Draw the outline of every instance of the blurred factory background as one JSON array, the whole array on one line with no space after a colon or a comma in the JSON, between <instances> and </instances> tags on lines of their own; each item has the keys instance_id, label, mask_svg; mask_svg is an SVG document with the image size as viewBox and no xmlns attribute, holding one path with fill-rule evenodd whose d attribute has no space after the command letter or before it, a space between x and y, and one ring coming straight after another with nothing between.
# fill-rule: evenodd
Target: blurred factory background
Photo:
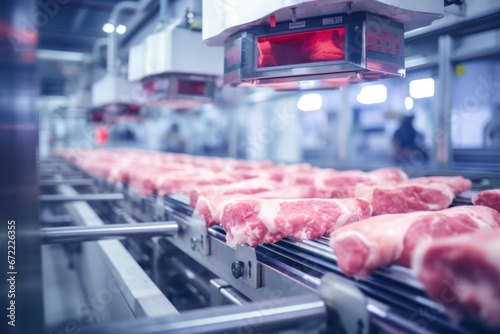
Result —
<instances>
[{"instance_id":1,"label":"blurred factory background","mask_svg":"<svg viewBox=\"0 0 500 334\"><path fill-rule=\"evenodd\" d=\"M250 286L231 264L238 264L233 250L222 242L223 228L211 228L209 236L204 220L201 241L193 223L188 234L176 233L197 220L186 203L183 207L169 193L155 203L157 194L136 194L125 186L129 180L114 186L52 154L59 149L76 149L75 152L101 148L138 148L147 151L186 153L195 156L227 157L262 162L301 163L341 170L372 170L379 167L398 166L411 177L462 175L474 181L474 191L498 186L500 169L500 0L329 0L331 8L321 7L327 1L211 0L9 0L0 3L0 139L3 158L10 163L1 164L0 218L18 220L19 312L33 316L33 323L22 325L34 334L44 321L47 328L70 333L68 320L85 318L85 312L73 306L85 299L81 282L100 293L101 283L111 277L126 280L126 269L136 268L142 281L131 283L137 292L115 298L111 306L93 313L90 323L164 315L172 293L179 310L191 309L186 294L205 306L210 306L210 288L234 292L235 304L244 305L250 300L266 300L247 260ZM120 249L102 250L94 243L42 247L41 226L48 229L69 225L132 225L132 236L139 222L170 220L169 240L131 237L122 243L115 240ZM259 59L267 41L278 35L269 28L288 26L279 31L332 31L331 36L347 36L338 44L344 47L341 58L280 65L277 53L274 67ZM412 285L399 281L401 272L384 273L376 288L401 287L409 313L430 305L442 315L443 308L427 297L419 282L411 276ZM293 272L279 269L288 258L267 256L277 267L261 263L269 278L266 289L287 287L280 282L293 282ZM384 26L386 36L383 52L382 32L368 26L382 6L407 8L401 13L391 13L390 25ZM363 52L357 53L358 60L347 57L352 35L362 24ZM463 329L446 317L431 324L429 332L446 332L447 327L458 333L474 332ZM327 265L333 256L327 241L296 267L306 268L318 253ZM209 259L208 241L220 246L219 257L230 264ZM334 21L352 14L352 4L362 6L355 10L353 22ZM157 288L158 277L166 278L170 291ZM227 274L232 285L217 286L217 279ZM386 298L399 310L400 294ZM406 319L400 322L417 333L419 328ZM300 246L284 249L293 258ZM305 27L321 15L322 24ZM304 269L306 285L314 278ZM143 300L168 301L151 306ZM396 326L386 332L406 332ZM255 35L252 46L246 33ZM246 60L254 60L250 71ZM213 317L209 309L203 319ZM257 264L256 252L249 253ZM289 319L299 321L294 312Z\"/></svg>"},{"instance_id":2,"label":"blurred factory background","mask_svg":"<svg viewBox=\"0 0 500 334\"><path fill-rule=\"evenodd\" d=\"M202 1L142 1L121 11L116 26L108 22L113 8L119 1L73 1L51 8L38 5L37 10L46 14L40 29L40 39L37 54L40 89L37 105L40 111L40 154L47 155L53 147L136 147L153 150L178 151L198 155L211 155L290 162L306 161L323 166L362 166L366 168L405 163L437 167L474 168L476 162L483 168L496 168L500 160L500 98L499 25L497 17L498 1L470 0L466 8L448 7L447 17L430 26L407 33L406 48L407 77L403 79L390 79L347 86L340 89L297 92L278 92L264 88L215 88L210 103L153 103L158 100L140 77L163 55L185 52L180 66L203 66L208 59L184 43L185 51L174 41L168 49L147 49L145 37L174 26L178 29L190 30L200 37ZM106 86L98 86L111 74L119 78L118 99L125 104L137 105L136 117L119 116L110 121L88 115L113 102L113 97L102 96ZM394 135L406 116L413 116L413 127L421 136L418 144L423 151L422 155L407 161L395 159ZM115 34L118 47L114 67L107 64L107 37ZM134 48L143 48L142 63L133 52ZM97 142L98 131L107 132L106 141ZM442 144L448 149L438 149Z\"/></svg>"}]
</instances>

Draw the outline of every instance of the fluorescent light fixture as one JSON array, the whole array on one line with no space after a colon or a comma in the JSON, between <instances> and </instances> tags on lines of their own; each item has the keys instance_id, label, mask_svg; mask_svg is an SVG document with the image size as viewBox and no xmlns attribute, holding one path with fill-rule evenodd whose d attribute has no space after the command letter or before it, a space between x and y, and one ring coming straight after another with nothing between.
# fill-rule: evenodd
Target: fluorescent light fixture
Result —
<instances>
[{"instance_id":1,"label":"fluorescent light fixture","mask_svg":"<svg viewBox=\"0 0 500 334\"><path fill-rule=\"evenodd\" d=\"M406 97L404 102L405 104L406 110L409 111L413 109L414 105L414 99L410 97Z\"/></svg>"},{"instance_id":2,"label":"fluorescent light fixture","mask_svg":"<svg viewBox=\"0 0 500 334\"><path fill-rule=\"evenodd\" d=\"M114 25L108 22L109 23L105 23L102 28L104 32L110 34L108 33L113 33L115 29Z\"/></svg>"},{"instance_id":3,"label":"fluorescent light fixture","mask_svg":"<svg viewBox=\"0 0 500 334\"><path fill-rule=\"evenodd\" d=\"M301 96L301 97L297 104L297 108L300 110L305 112L318 110L322 108L322 98L320 94L314 93L312 94L308 94Z\"/></svg>"},{"instance_id":4,"label":"fluorescent light fixture","mask_svg":"<svg viewBox=\"0 0 500 334\"><path fill-rule=\"evenodd\" d=\"M387 100L387 90L386 86L382 84L377 84L379 85L375 85L367 86L363 87L360 92L357 96L357 101L362 104L373 104L382 103Z\"/></svg>"},{"instance_id":5,"label":"fluorescent light fixture","mask_svg":"<svg viewBox=\"0 0 500 334\"><path fill-rule=\"evenodd\" d=\"M427 79L423 79L415 80L411 81L409 87L410 96L415 99L422 98L427 98L432 97L434 96L435 86L434 79L430 78L425 78Z\"/></svg>"},{"instance_id":6,"label":"fluorescent light fixture","mask_svg":"<svg viewBox=\"0 0 500 334\"><path fill-rule=\"evenodd\" d=\"M52 50L38 49L36 55L38 59L49 60L62 61L81 62L86 61L92 58L84 53L65 51Z\"/></svg>"},{"instance_id":7,"label":"fluorescent light fixture","mask_svg":"<svg viewBox=\"0 0 500 334\"><path fill-rule=\"evenodd\" d=\"M116 28L116 33L122 35L120 34L124 34L125 33L127 29L126 26L120 24L120 26L119 24Z\"/></svg>"}]
</instances>

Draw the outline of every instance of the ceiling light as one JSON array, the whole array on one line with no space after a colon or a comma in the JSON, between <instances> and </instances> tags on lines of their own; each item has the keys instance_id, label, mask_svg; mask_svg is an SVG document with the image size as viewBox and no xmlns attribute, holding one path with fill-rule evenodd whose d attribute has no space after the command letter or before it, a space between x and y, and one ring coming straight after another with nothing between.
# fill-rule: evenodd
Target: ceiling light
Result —
<instances>
[{"instance_id":1,"label":"ceiling light","mask_svg":"<svg viewBox=\"0 0 500 334\"><path fill-rule=\"evenodd\" d=\"M433 79L431 78L425 78L427 79L423 79L415 80L411 81L409 87L410 96L415 99L432 97L434 96L435 84Z\"/></svg>"},{"instance_id":2,"label":"ceiling light","mask_svg":"<svg viewBox=\"0 0 500 334\"><path fill-rule=\"evenodd\" d=\"M414 106L414 102L413 98L409 97L406 97L404 102L405 104L406 110L408 111L412 110Z\"/></svg>"},{"instance_id":3,"label":"ceiling light","mask_svg":"<svg viewBox=\"0 0 500 334\"><path fill-rule=\"evenodd\" d=\"M109 23L105 23L102 28L104 32L110 34L108 33L113 33L115 29L114 25L108 22Z\"/></svg>"},{"instance_id":4,"label":"ceiling light","mask_svg":"<svg viewBox=\"0 0 500 334\"><path fill-rule=\"evenodd\" d=\"M314 93L313 94L309 94L303 95L300 99L297 104L297 108L302 111L313 111L318 110L322 108L322 98L320 94Z\"/></svg>"},{"instance_id":5,"label":"ceiling light","mask_svg":"<svg viewBox=\"0 0 500 334\"><path fill-rule=\"evenodd\" d=\"M367 86L363 87L360 92L357 96L357 101L362 104L373 104L382 103L387 100L387 90L386 86L382 84L377 84L379 85L375 85Z\"/></svg>"},{"instance_id":6,"label":"ceiling light","mask_svg":"<svg viewBox=\"0 0 500 334\"><path fill-rule=\"evenodd\" d=\"M126 31L127 30L126 26L122 25L118 25L116 28L116 33L122 35L120 34L124 34Z\"/></svg>"}]
</instances>

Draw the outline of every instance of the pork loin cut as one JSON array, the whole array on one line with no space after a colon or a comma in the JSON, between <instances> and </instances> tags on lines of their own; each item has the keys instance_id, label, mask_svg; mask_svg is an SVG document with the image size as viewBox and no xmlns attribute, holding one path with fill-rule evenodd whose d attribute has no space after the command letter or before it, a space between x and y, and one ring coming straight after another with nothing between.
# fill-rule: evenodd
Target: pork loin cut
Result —
<instances>
[{"instance_id":1,"label":"pork loin cut","mask_svg":"<svg viewBox=\"0 0 500 334\"><path fill-rule=\"evenodd\" d=\"M490 190L487 190L479 192L473 199L472 201L474 205L477 205L489 207L496 210L496 211L500 212L500 189L494 189Z\"/></svg>"},{"instance_id":2,"label":"pork loin cut","mask_svg":"<svg viewBox=\"0 0 500 334\"><path fill-rule=\"evenodd\" d=\"M458 318L462 316L475 316L492 325L500 326L500 230L496 230L451 237L434 240L417 247L413 256L412 267L415 274L423 284L430 297L442 303L454 318Z\"/></svg>"},{"instance_id":3,"label":"pork loin cut","mask_svg":"<svg viewBox=\"0 0 500 334\"><path fill-rule=\"evenodd\" d=\"M227 233L226 240L228 245L233 246L239 244L254 247L261 243L273 243L287 236L291 236L302 239L315 239L337 227L364 219L371 215L371 207L367 201L360 199L344 199L340 200L330 199L298 199L294 200L272 199L233 199L225 204L221 213L221 223Z\"/></svg>"},{"instance_id":4,"label":"pork loin cut","mask_svg":"<svg viewBox=\"0 0 500 334\"><path fill-rule=\"evenodd\" d=\"M423 183L408 181L403 183L384 185L366 186L356 187L354 197L359 197L364 198L370 201L372 205L374 215L404 213L419 211L434 211L448 208L454 198L454 194L450 187L445 184L437 183Z\"/></svg>"},{"instance_id":5,"label":"pork loin cut","mask_svg":"<svg viewBox=\"0 0 500 334\"><path fill-rule=\"evenodd\" d=\"M283 187L280 183L266 179L252 179L231 183L231 184L199 186L193 188L190 193L190 205L195 208L199 196L202 195L206 197L213 197L216 195L220 196L224 195L247 194L254 194L269 191L276 190Z\"/></svg>"},{"instance_id":6,"label":"pork loin cut","mask_svg":"<svg viewBox=\"0 0 500 334\"><path fill-rule=\"evenodd\" d=\"M400 214L375 216L357 223L339 229L331 233L330 242L338 261L339 266L346 275L361 279L365 278L373 271L382 266L394 263L406 266L410 265L412 254L416 246L427 240L443 237L468 233L483 230L492 230L500 227L500 214L489 208L478 206L460 206L435 212L419 212Z\"/></svg>"},{"instance_id":7,"label":"pork loin cut","mask_svg":"<svg viewBox=\"0 0 500 334\"><path fill-rule=\"evenodd\" d=\"M423 177L412 179L411 181L419 183L428 184L435 183L442 184L446 185L451 188L455 195L457 195L472 188L472 181L461 176L445 177L447 176L432 176L430 177Z\"/></svg>"},{"instance_id":8,"label":"pork loin cut","mask_svg":"<svg viewBox=\"0 0 500 334\"><path fill-rule=\"evenodd\" d=\"M217 194L212 194L205 196L199 196L195 208L194 212L205 219L207 226L210 226L220 224L220 213L225 204L236 197L239 198L267 199L291 199L314 198L316 197L316 191L314 187L308 186L295 186L282 189L251 193L241 194L232 194L234 195L227 194L223 195Z\"/></svg>"},{"instance_id":9,"label":"pork loin cut","mask_svg":"<svg viewBox=\"0 0 500 334\"><path fill-rule=\"evenodd\" d=\"M159 195L175 194L176 193L189 194L193 187L207 185L224 185L233 182L230 176L201 169L192 169L184 171L178 171L165 173L158 177L156 183L156 189Z\"/></svg>"},{"instance_id":10,"label":"pork loin cut","mask_svg":"<svg viewBox=\"0 0 500 334\"><path fill-rule=\"evenodd\" d=\"M345 198L356 197L356 190L358 187L378 185L386 185L395 184L406 181L408 177L405 172L398 168L382 168L370 172L352 171L339 172L335 175L332 175L324 179L325 186L329 189L331 198Z\"/></svg>"}]
</instances>

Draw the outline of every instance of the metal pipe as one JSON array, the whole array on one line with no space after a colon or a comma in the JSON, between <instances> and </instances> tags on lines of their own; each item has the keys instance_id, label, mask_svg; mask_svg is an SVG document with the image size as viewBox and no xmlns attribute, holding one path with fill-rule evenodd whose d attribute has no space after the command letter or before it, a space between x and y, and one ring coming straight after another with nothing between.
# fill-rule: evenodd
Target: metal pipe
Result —
<instances>
[{"instance_id":1,"label":"metal pipe","mask_svg":"<svg viewBox=\"0 0 500 334\"><path fill-rule=\"evenodd\" d=\"M70 215L42 215L41 220L41 224L50 225L71 225L74 221L72 216Z\"/></svg>"},{"instance_id":2,"label":"metal pipe","mask_svg":"<svg viewBox=\"0 0 500 334\"><path fill-rule=\"evenodd\" d=\"M220 288L219 293L231 303L235 305L239 305L239 306L248 304L248 301L241 297L234 288Z\"/></svg>"},{"instance_id":3,"label":"metal pipe","mask_svg":"<svg viewBox=\"0 0 500 334\"><path fill-rule=\"evenodd\" d=\"M167 317L137 320L130 322L123 322L82 328L81 333L86 334L109 333L136 334L190 334L213 333L256 333L290 329L307 331L309 329L319 326L327 320L327 311L324 304L317 295L304 295L299 297L284 298L277 300L252 303L236 307L233 305L190 311Z\"/></svg>"},{"instance_id":4,"label":"metal pipe","mask_svg":"<svg viewBox=\"0 0 500 334\"><path fill-rule=\"evenodd\" d=\"M91 179L55 179L51 180L40 180L39 183L40 186L53 186L65 184L69 185L78 186L84 186L93 185L94 183L95 182Z\"/></svg>"},{"instance_id":5,"label":"metal pipe","mask_svg":"<svg viewBox=\"0 0 500 334\"><path fill-rule=\"evenodd\" d=\"M126 224L101 225L97 226L76 226L64 227L42 228L41 231L43 244L55 244L92 241L107 239L118 239L130 237L142 237L165 236L171 236L177 233L179 225L175 222L169 221L168 222L150 223L143 223L134 225Z\"/></svg>"},{"instance_id":6,"label":"metal pipe","mask_svg":"<svg viewBox=\"0 0 500 334\"><path fill-rule=\"evenodd\" d=\"M39 200L45 203L59 202L82 201L109 201L124 200L124 194L120 193L105 193L103 194L89 194L67 195L62 194L46 195L40 195Z\"/></svg>"},{"instance_id":7,"label":"metal pipe","mask_svg":"<svg viewBox=\"0 0 500 334\"><path fill-rule=\"evenodd\" d=\"M118 47L117 44L117 35L116 28L113 32L108 34L107 62L107 72L111 74L116 74L116 63ZM138 2L130 1L125 1L119 3L115 5L111 13L110 17L111 18L107 21L117 27L119 23L119 18L123 11L128 10L137 10L138 6Z\"/></svg>"},{"instance_id":8,"label":"metal pipe","mask_svg":"<svg viewBox=\"0 0 500 334\"><path fill-rule=\"evenodd\" d=\"M434 135L435 145L436 147L435 156L438 167L448 169L450 165L451 151L450 153L451 145L451 127L450 123L451 117L451 107L452 103L451 98L452 93L451 89L453 77L453 68L450 60L452 51L452 37L448 35L439 37L439 70L436 97L437 95L437 111L435 114L436 130Z\"/></svg>"}]
</instances>

